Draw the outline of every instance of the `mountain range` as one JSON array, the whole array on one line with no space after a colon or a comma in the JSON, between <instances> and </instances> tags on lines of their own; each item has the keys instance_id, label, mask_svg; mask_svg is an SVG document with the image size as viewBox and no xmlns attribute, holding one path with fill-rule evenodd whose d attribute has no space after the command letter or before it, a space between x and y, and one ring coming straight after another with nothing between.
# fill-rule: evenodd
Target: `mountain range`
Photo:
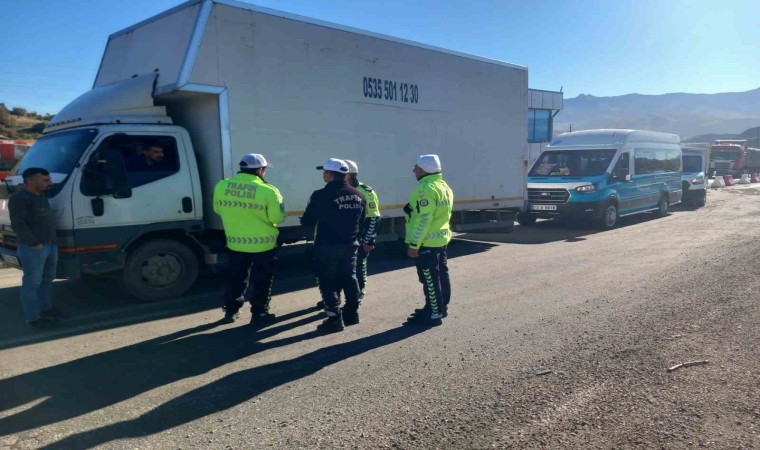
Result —
<instances>
[{"instance_id":1,"label":"mountain range","mask_svg":"<svg viewBox=\"0 0 760 450\"><path fill-rule=\"evenodd\" d=\"M564 108L555 118L555 134L572 130L607 128L624 128L668 132L678 134L684 140L698 136L711 135L737 135L753 127L760 126L760 88L751 91L711 94L672 93L660 95L650 95L632 94L610 97L600 97L582 94L577 97L564 100Z\"/></svg>"}]
</instances>

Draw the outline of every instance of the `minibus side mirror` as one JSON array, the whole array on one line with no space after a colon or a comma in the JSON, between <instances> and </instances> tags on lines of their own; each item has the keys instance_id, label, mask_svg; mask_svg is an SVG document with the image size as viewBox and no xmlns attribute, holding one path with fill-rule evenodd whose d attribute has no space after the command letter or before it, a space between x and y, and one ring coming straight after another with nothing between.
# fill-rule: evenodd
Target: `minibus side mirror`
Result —
<instances>
[{"instance_id":1,"label":"minibus side mirror","mask_svg":"<svg viewBox=\"0 0 760 450\"><path fill-rule=\"evenodd\" d=\"M615 170L612 176L613 181L618 182L629 182L631 181L631 177L629 172L628 169L621 169L623 168Z\"/></svg>"}]
</instances>

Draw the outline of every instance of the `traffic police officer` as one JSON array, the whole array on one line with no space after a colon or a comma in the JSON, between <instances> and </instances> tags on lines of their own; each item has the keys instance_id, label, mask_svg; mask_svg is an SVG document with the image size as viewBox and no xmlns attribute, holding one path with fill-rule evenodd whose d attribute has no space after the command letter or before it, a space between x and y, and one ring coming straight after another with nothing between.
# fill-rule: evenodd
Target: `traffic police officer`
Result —
<instances>
[{"instance_id":1,"label":"traffic police officer","mask_svg":"<svg viewBox=\"0 0 760 450\"><path fill-rule=\"evenodd\" d=\"M360 192L347 183L346 179L349 169L344 160L331 158L316 169L323 170L323 180L327 183L324 188L313 192L301 220L302 225L315 228L314 251L315 269L319 282L319 287L325 307L327 318L318 326L319 330L331 332L342 331L345 325L353 325L359 323L359 288L356 276L356 263L360 220L364 215L364 200ZM341 311L339 293L342 289L345 294L345 305Z\"/></svg>"},{"instance_id":2,"label":"traffic police officer","mask_svg":"<svg viewBox=\"0 0 760 450\"><path fill-rule=\"evenodd\" d=\"M425 307L416 310L406 323L410 324L438 325L447 314L451 291L447 260L447 246L451 239L452 233L449 225L454 202L454 193L443 179L441 164L437 154L419 155L413 171L419 182L418 186L412 193L408 202L405 206L407 255L414 259L419 279L422 284L425 297Z\"/></svg>"},{"instance_id":3,"label":"traffic police officer","mask_svg":"<svg viewBox=\"0 0 760 450\"><path fill-rule=\"evenodd\" d=\"M269 165L262 154L249 154L242 157L239 164L240 170L235 177L220 181L215 187L213 197L213 207L215 212L221 216L230 256L230 264L224 300L224 323L233 323L238 316L238 311L246 300L244 296L250 274L252 285L252 293L250 299L252 316L251 323L265 323L275 318L269 311L276 253L279 230L275 227L285 219L285 211L282 196L277 188L264 180L266 169Z\"/></svg>"},{"instance_id":4,"label":"traffic police officer","mask_svg":"<svg viewBox=\"0 0 760 450\"><path fill-rule=\"evenodd\" d=\"M368 272L367 269L367 259L370 253L375 248L375 241L379 227L381 214L377 193L370 186L358 181L358 166L353 160L345 160L349 169L347 180L349 184L357 189L362 195L365 201L365 214L360 226L360 231L358 239L360 246L358 250L356 275L358 280L360 291L360 299L364 298Z\"/></svg>"}]
</instances>

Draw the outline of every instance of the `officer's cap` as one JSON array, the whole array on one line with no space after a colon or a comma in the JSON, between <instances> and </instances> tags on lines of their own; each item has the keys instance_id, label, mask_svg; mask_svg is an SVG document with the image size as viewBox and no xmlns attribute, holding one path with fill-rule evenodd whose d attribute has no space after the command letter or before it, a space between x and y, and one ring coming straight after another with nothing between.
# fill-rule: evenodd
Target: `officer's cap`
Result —
<instances>
[{"instance_id":1,"label":"officer's cap","mask_svg":"<svg viewBox=\"0 0 760 450\"><path fill-rule=\"evenodd\" d=\"M241 169L256 169L260 168L271 167L267 162L264 156L260 154L255 154L251 153L243 156L239 164Z\"/></svg>"},{"instance_id":2,"label":"officer's cap","mask_svg":"<svg viewBox=\"0 0 760 450\"><path fill-rule=\"evenodd\" d=\"M428 154L426 155L421 155L417 158L416 165L421 169L427 173L438 173L442 171L441 163L438 155L434 154Z\"/></svg>"},{"instance_id":3,"label":"officer's cap","mask_svg":"<svg viewBox=\"0 0 760 450\"><path fill-rule=\"evenodd\" d=\"M348 173L351 174L358 174L359 169L357 163L351 160L345 159L347 160L344 160L347 165L349 170Z\"/></svg>"},{"instance_id":4,"label":"officer's cap","mask_svg":"<svg viewBox=\"0 0 760 450\"><path fill-rule=\"evenodd\" d=\"M349 168L347 164L344 160L333 158L329 158L324 164L316 167L317 170L331 171L345 174L349 173Z\"/></svg>"}]
</instances>

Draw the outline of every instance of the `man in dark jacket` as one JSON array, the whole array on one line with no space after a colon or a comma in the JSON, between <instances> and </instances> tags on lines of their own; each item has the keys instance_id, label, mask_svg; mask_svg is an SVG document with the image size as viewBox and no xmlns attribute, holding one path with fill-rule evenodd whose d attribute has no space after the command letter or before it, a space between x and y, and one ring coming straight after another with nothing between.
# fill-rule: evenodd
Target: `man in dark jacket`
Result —
<instances>
[{"instance_id":1,"label":"man in dark jacket","mask_svg":"<svg viewBox=\"0 0 760 450\"><path fill-rule=\"evenodd\" d=\"M12 229L16 233L18 245L17 252L24 273L20 293L24 316L29 324L36 327L47 328L55 325L58 312L53 307L51 295L52 283L55 277L58 255L58 248L56 242L56 229L53 212L45 194L53 185L48 171L41 168L30 168L23 171L24 188L14 193L8 203Z\"/></svg>"},{"instance_id":2,"label":"man in dark jacket","mask_svg":"<svg viewBox=\"0 0 760 450\"><path fill-rule=\"evenodd\" d=\"M359 288L356 276L356 262L358 245L359 224L364 214L365 202L360 192L346 182L349 166L342 160L330 158L322 166L318 166L317 170L323 170L323 180L327 183L324 188L313 192L301 221L302 225L315 228L314 252L315 264L315 271L319 280L319 287L325 306L327 317L325 321L319 325L318 329L330 332L343 331L344 325L353 325L359 323ZM345 293L345 305L341 311L338 293L342 289Z\"/></svg>"}]
</instances>

